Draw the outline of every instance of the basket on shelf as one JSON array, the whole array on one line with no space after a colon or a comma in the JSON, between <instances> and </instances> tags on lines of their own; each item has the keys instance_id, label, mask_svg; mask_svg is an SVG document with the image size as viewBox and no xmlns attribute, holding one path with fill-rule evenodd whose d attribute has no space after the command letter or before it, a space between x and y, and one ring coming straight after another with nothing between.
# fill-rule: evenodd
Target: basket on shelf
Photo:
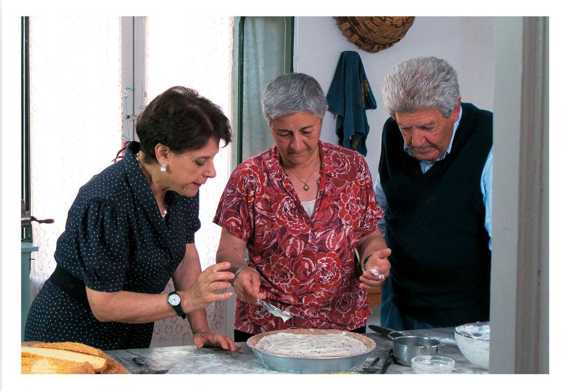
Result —
<instances>
[{"instance_id":1,"label":"basket on shelf","mask_svg":"<svg viewBox=\"0 0 566 391\"><path fill-rule=\"evenodd\" d=\"M390 47L402 39L412 25L415 17L335 17L338 26L347 39L363 50L374 53Z\"/></svg>"}]
</instances>

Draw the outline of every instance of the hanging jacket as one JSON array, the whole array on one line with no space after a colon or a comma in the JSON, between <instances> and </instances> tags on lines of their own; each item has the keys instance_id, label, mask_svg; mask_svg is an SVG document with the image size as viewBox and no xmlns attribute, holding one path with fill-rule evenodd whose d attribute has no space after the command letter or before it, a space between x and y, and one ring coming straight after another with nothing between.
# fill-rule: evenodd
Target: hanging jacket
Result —
<instances>
[{"instance_id":1,"label":"hanging jacket","mask_svg":"<svg viewBox=\"0 0 566 391\"><path fill-rule=\"evenodd\" d=\"M340 56L333 80L327 94L327 100L329 107L329 111L336 115L336 129L340 145L356 150L363 155L367 155L366 140L369 131L369 127L365 110L370 109L376 109L377 105L370 86L359 54L354 51L343 51Z\"/></svg>"}]
</instances>

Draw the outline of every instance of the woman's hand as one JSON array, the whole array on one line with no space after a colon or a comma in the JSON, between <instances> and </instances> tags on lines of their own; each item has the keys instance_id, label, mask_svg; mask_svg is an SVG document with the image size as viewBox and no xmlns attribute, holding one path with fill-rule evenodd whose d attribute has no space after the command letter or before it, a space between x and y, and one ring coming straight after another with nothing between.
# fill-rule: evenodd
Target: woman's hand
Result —
<instances>
[{"instance_id":1,"label":"woman's hand","mask_svg":"<svg viewBox=\"0 0 566 391\"><path fill-rule=\"evenodd\" d=\"M265 299L265 293L260 293L260 285L261 285L259 272L253 268L245 265L242 270L238 273L233 282L234 288L239 299L250 304L256 304L258 299Z\"/></svg>"},{"instance_id":2,"label":"woman's hand","mask_svg":"<svg viewBox=\"0 0 566 391\"><path fill-rule=\"evenodd\" d=\"M231 265L229 262L221 262L205 269L198 277L195 283L187 290L182 293L183 312L188 313L197 309L204 308L210 303L216 301L222 301L227 299L232 296L233 292L227 291L231 286L230 281L234 278L234 274L228 271Z\"/></svg>"},{"instance_id":3,"label":"woman's hand","mask_svg":"<svg viewBox=\"0 0 566 391\"><path fill-rule=\"evenodd\" d=\"M228 337L223 335L217 334L211 331L206 332L197 332L193 334L193 340L196 347L200 349L205 346L215 346L220 347L225 350L228 350L233 352L239 349L238 347L232 339Z\"/></svg>"},{"instance_id":4,"label":"woman's hand","mask_svg":"<svg viewBox=\"0 0 566 391\"><path fill-rule=\"evenodd\" d=\"M389 276L390 266L388 258L391 254L391 250L388 248L378 250L371 254L365 263L363 274L360 277L360 286L365 289L372 287L378 287L382 285L385 279Z\"/></svg>"}]
</instances>

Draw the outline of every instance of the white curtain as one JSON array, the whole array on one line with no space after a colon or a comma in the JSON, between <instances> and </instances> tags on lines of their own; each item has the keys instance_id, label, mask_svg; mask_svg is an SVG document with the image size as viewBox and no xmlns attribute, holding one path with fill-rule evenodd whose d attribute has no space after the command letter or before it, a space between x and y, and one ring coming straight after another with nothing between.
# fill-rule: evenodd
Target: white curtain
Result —
<instances>
[{"instance_id":1,"label":"white curtain","mask_svg":"<svg viewBox=\"0 0 566 391\"><path fill-rule=\"evenodd\" d=\"M57 239L63 231L69 209L80 187L94 175L110 164L120 148L122 132L121 29L121 18L79 17L31 17L30 18L31 184L31 214L39 218L55 218L55 224L33 226L33 242L40 250L32 254L31 271L32 293L33 298L55 268L54 254ZM221 107L227 116L231 117L232 80L233 18L204 16L170 15L166 17L146 17L146 103L172 85L184 85L195 89ZM221 149L215 160L217 176L203 187L200 196L201 203L200 216L202 226L195 238L203 269L214 263L221 228L211 223L217 204L230 173L230 147ZM156 322L152 346L179 345L193 343L188 322L174 319ZM232 322L227 319L228 310L225 302L208 306L209 322L213 329L232 335ZM173 289L171 283L165 291Z\"/></svg>"},{"instance_id":2,"label":"white curtain","mask_svg":"<svg viewBox=\"0 0 566 391\"><path fill-rule=\"evenodd\" d=\"M31 214L39 219L54 218L54 224L33 224L33 241L40 249L32 254L31 271L31 289L33 298L56 266L53 256L57 239L64 229L68 211L80 187L94 175L110 164L120 147L121 131L120 19L116 17L103 18L83 17L58 17L30 16L30 128Z\"/></svg>"}]
</instances>

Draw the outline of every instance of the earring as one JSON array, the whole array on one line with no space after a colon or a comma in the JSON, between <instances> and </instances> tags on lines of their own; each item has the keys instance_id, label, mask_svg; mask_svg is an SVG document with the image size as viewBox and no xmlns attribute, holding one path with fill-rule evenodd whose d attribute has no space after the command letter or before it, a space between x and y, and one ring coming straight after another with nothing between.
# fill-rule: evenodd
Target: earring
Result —
<instances>
[{"instance_id":1,"label":"earring","mask_svg":"<svg viewBox=\"0 0 566 391\"><path fill-rule=\"evenodd\" d=\"M162 172L166 172L167 170L167 165L165 164L161 164L160 167L160 171Z\"/></svg>"}]
</instances>

